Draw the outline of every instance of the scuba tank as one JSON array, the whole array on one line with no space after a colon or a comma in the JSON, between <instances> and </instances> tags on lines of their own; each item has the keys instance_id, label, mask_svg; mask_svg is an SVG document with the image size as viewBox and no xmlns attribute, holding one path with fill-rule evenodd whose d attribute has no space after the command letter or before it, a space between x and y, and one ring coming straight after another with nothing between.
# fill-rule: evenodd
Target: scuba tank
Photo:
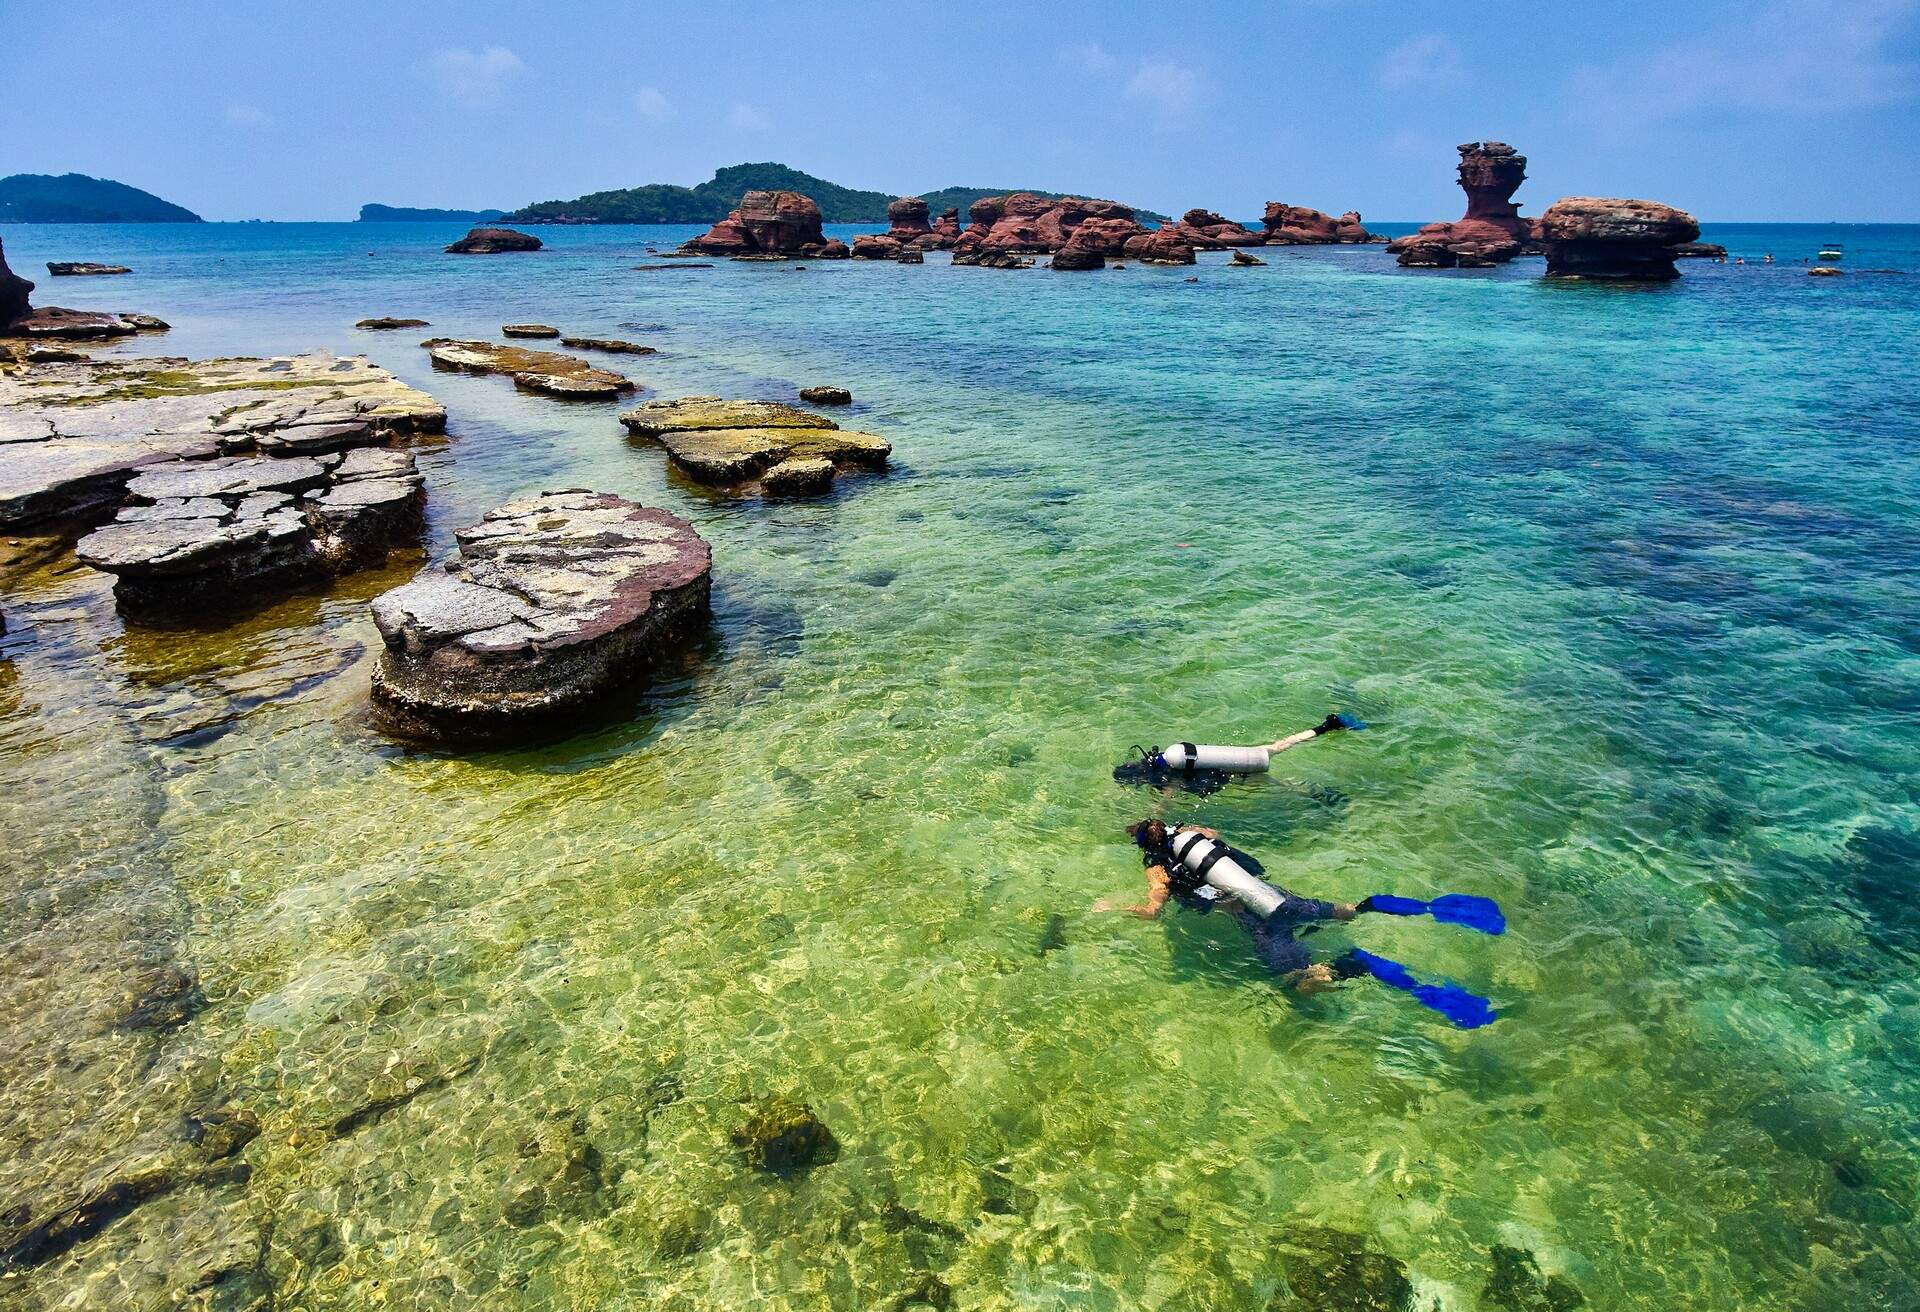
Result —
<instances>
[{"instance_id":1,"label":"scuba tank","mask_svg":"<svg viewBox=\"0 0 1920 1312\"><path fill-rule=\"evenodd\" d=\"M1200 745L1183 741L1157 751L1157 756L1167 769L1179 772L1207 770L1238 774L1267 772L1270 764L1270 753L1267 747Z\"/></svg>"},{"instance_id":2,"label":"scuba tank","mask_svg":"<svg viewBox=\"0 0 1920 1312\"><path fill-rule=\"evenodd\" d=\"M1283 904L1280 893L1236 862L1226 844L1191 830L1173 832L1168 840L1173 860L1220 892L1230 895L1262 917L1269 917Z\"/></svg>"}]
</instances>

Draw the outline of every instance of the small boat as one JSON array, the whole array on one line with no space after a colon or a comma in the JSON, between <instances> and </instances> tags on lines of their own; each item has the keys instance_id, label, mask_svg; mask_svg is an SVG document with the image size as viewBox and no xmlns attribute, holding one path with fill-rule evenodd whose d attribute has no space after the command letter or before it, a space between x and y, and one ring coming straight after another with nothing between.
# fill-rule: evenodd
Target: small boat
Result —
<instances>
[{"instance_id":1,"label":"small boat","mask_svg":"<svg viewBox=\"0 0 1920 1312\"><path fill-rule=\"evenodd\" d=\"M1837 262L1842 260L1844 256L1843 248L1839 243L1831 242L1822 245L1817 254L1817 259L1821 261L1828 261Z\"/></svg>"}]
</instances>

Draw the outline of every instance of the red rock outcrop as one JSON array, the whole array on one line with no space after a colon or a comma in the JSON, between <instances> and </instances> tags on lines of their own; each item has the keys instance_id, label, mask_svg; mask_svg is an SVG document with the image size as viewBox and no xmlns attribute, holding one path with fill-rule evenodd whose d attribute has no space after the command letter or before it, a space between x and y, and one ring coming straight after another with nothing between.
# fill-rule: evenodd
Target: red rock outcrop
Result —
<instances>
[{"instance_id":1,"label":"red rock outcrop","mask_svg":"<svg viewBox=\"0 0 1920 1312\"><path fill-rule=\"evenodd\" d=\"M1358 211L1348 211L1336 219L1321 211L1307 207L1289 205L1283 202L1269 202L1265 208L1261 240L1268 245L1335 244L1360 244L1380 240L1363 227Z\"/></svg>"},{"instance_id":2,"label":"red rock outcrop","mask_svg":"<svg viewBox=\"0 0 1920 1312\"><path fill-rule=\"evenodd\" d=\"M1690 214L1669 205L1645 200L1568 196L1551 205L1534 226L1535 235L1545 248L1548 277L1657 281L1677 279L1674 246L1698 239L1700 226Z\"/></svg>"},{"instance_id":3,"label":"red rock outcrop","mask_svg":"<svg viewBox=\"0 0 1920 1312\"><path fill-rule=\"evenodd\" d=\"M918 197L907 196L895 199L888 205L889 231L887 235L903 245L918 243L930 234L929 208L924 200Z\"/></svg>"},{"instance_id":4,"label":"red rock outcrop","mask_svg":"<svg viewBox=\"0 0 1920 1312\"><path fill-rule=\"evenodd\" d=\"M487 227L478 227L470 230L467 236L445 247L446 253L483 254L535 251L542 248L541 238L510 229Z\"/></svg>"},{"instance_id":5,"label":"red rock outcrop","mask_svg":"<svg viewBox=\"0 0 1920 1312\"><path fill-rule=\"evenodd\" d=\"M851 247L850 254L852 259L896 260L904 247L902 242L890 234L861 234L856 236Z\"/></svg>"},{"instance_id":6,"label":"red rock outcrop","mask_svg":"<svg viewBox=\"0 0 1920 1312\"><path fill-rule=\"evenodd\" d=\"M1458 147L1461 158L1457 176L1469 202L1462 220L1424 225L1417 233L1390 241L1387 249L1398 256L1400 264L1411 267L1483 267L1507 261L1524 252L1532 236L1532 225L1520 215L1511 197L1525 178L1526 158L1504 142L1466 143Z\"/></svg>"},{"instance_id":7,"label":"red rock outcrop","mask_svg":"<svg viewBox=\"0 0 1920 1312\"><path fill-rule=\"evenodd\" d=\"M1172 227L1164 227L1158 230L1141 233L1127 240L1121 252L1125 257L1138 260L1144 263L1190 265L1195 263L1194 248L1182 239Z\"/></svg>"},{"instance_id":8,"label":"red rock outcrop","mask_svg":"<svg viewBox=\"0 0 1920 1312\"><path fill-rule=\"evenodd\" d=\"M844 244L824 238L820 210L813 200L796 191L747 191L738 207L725 218L714 224L706 234L682 244L681 251L714 255L835 258L847 251Z\"/></svg>"},{"instance_id":9,"label":"red rock outcrop","mask_svg":"<svg viewBox=\"0 0 1920 1312\"><path fill-rule=\"evenodd\" d=\"M921 249L951 249L960 236L957 208L949 208L934 221L927 235L920 240Z\"/></svg>"},{"instance_id":10,"label":"red rock outcrop","mask_svg":"<svg viewBox=\"0 0 1920 1312\"><path fill-rule=\"evenodd\" d=\"M1144 232L1130 208L1117 202L1070 197L1051 199L1027 193L1016 193L1003 197L982 197L969 208L970 224L954 244L955 251L1009 254L1036 254L1060 251L1068 244L1078 227L1090 221L1124 225L1132 235Z\"/></svg>"},{"instance_id":11,"label":"red rock outcrop","mask_svg":"<svg viewBox=\"0 0 1920 1312\"><path fill-rule=\"evenodd\" d=\"M14 274L6 264L3 246L0 246L0 331L14 321L28 315L30 311L29 296L35 284Z\"/></svg>"},{"instance_id":12,"label":"red rock outcrop","mask_svg":"<svg viewBox=\"0 0 1920 1312\"><path fill-rule=\"evenodd\" d=\"M1214 212L1196 208L1188 211L1177 222L1167 225L1181 240L1198 249L1218 249L1261 244L1262 237Z\"/></svg>"},{"instance_id":13,"label":"red rock outcrop","mask_svg":"<svg viewBox=\"0 0 1920 1312\"><path fill-rule=\"evenodd\" d=\"M1107 243L1100 225L1113 223L1113 220L1093 220L1080 225L1073 235L1052 257L1051 267L1057 270L1096 270L1106 267Z\"/></svg>"}]
</instances>

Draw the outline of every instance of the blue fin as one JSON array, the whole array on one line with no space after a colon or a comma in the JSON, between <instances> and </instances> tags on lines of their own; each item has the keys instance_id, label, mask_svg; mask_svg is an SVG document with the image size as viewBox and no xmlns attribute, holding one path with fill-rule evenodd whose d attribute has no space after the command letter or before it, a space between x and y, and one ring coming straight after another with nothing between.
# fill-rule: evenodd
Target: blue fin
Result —
<instances>
[{"instance_id":1,"label":"blue fin","mask_svg":"<svg viewBox=\"0 0 1920 1312\"><path fill-rule=\"evenodd\" d=\"M1351 731L1361 731L1367 729L1367 725L1355 715L1345 712L1336 712L1334 718L1338 720L1344 729Z\"/></svg>"},{"instance_id":2,"label":"blue fin","mask_svg":"<svg viewBox=\"0 0 1920 1312\"><path fill-rule=\"evenodd\" d=\"M1506 921L1497 903L1491 899L1472 895L1445 894L1429 902L1386 894L1374 894L1366 901L1370 910L1398 916L1432 915L1436 921L1468 927L1490 935L1504 934Z\"/></svg>"},{"instance_id":3,"label":"blue fin","mask_svg":"<svg viewBox=\"0 0 1920 1312\"><path fill-rule=\"evenodd\" d=\"M1354 948L1350 954L1368 973L1388 986L1406 992L1420 1004L1438 1012L1461 1029L1476 1029L1492 1023L1499 1016L1488 999L1475 995L1451 981L1437 985L1421 984L1408 968L1400 963Z\"/></svg>"}]
</instances>

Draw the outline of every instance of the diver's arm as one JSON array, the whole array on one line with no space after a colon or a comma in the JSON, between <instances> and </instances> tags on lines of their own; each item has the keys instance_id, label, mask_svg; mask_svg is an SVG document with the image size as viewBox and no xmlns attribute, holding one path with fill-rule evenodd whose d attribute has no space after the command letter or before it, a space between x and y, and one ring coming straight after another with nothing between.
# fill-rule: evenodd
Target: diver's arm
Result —
<instances>
[{"instance_id":1,"label":"diver's arm","mask_svg":"<svg viewBox=\"0 0 1920 1312\"><path fill-rule=\"evenodd\" d=\"M1092 906L1094 911L1116 911L1129 913L1144 919L1156 919L1170 897L1170 888L1165 869L1157 864L1146 868L1146 875L1149 887L1146 900L1143 904L1129 906L1117 905L1111 900L1103 899Z\"/></svg>"},{"instance_id":2,"label":"diver's arm","mask_svg":"<svg viewBox=\"0 0 1920 1312\"><path fill-rule=\"evenodd\" d=\"M1347 727L1340 719L1338 715L1331 714L1319 725L1276 740L1265 745L1269 753L1280 753L1328 733Z\"/></svg>"}]
</instances>

